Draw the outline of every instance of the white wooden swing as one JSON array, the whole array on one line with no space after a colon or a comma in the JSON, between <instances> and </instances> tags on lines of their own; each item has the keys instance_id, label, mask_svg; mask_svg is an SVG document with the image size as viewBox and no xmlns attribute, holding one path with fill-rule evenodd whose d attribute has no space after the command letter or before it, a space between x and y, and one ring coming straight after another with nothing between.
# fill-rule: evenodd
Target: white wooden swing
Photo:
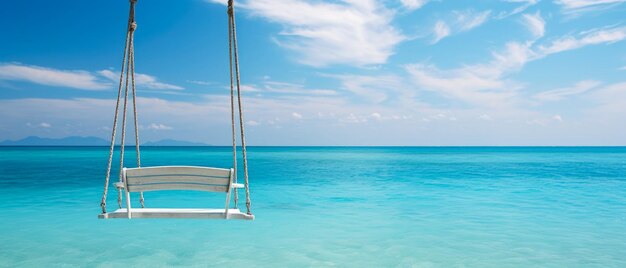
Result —
<instances>
[{"instance_id":1,"label":"white wooden swing","mask_svg":"<svg viewBox=\"0 0 626 268\"><path fill-rule=\"evenodd\" d=\"M240 80L233 0L228 0L229 36L231 112L231 121L233 156L233 168L228 169L207 167L181 166L169 166L141 167L136 101L136 95L134 69L134 35L137 25L135 21L135 5L138 0L130 0L130 12L117 98L107 171L105 179L104 190L101 202L102 213L97 216L101 219L130 218L178 218L201 219L230 219L253 220L254 216L250 209L250 196L242 103L240 89ZM225 193L226 197L224 208L209 209L199 208L145 208L143 191L187 190ZM112 212L107 212L106 205L115 141L120 102L122 97L122 91L124 95L120 156L120 167L119 182L115 183L118 194L118 209ZM124 148L129 86L132 92L132 96L137 164L136 168L124 168ZM235 84L237 95L243 164L244 184L237 183L237 149L235 123ZM238 188L244 188L246 193L246 212L241 212L238 208ZM131 193L139 192L141 208L131 208ZM125 193L126 207L122 209L122 189ZM234 195L234 208L230 207L231 195Z\"/></svg>"}]
</instances>

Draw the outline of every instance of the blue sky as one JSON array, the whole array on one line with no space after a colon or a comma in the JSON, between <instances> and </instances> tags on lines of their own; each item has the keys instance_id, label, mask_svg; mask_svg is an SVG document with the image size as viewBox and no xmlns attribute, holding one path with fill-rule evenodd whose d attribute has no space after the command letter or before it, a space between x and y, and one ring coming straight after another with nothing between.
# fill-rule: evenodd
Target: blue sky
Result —
<instances>
[{"instance_id":1,"label":"blue sky","mask_svg":"<svg viewBox=\"0 0 626 268\"><path fill-rule=\"evenodd\" d=\"M238 32L245 111L249 143L253 145L626 145L626 0L492 0L486 1L418 0L356 0L334 1L300 0L240 0L238 4ZM0 16L0 139L17 139L33 135L47 137L84 136L110 137L116 90L114 81L119 74L128 10L128 1L32 1L4 1ZM227 25L226 9L222 0L140 1L137 6L136 69L138 73L139 121L142 140L149 141L167 138L227 145L230 138L229 123Z\"/></svg>"}]
</instances>

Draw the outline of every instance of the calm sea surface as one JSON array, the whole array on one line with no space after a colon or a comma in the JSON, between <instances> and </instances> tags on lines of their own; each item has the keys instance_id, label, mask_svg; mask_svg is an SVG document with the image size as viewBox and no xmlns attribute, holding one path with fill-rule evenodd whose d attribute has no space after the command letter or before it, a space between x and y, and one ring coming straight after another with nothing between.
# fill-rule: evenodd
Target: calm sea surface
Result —
<instances>
[{"instance_id":1,"label":"calm sea surface","mask_svg":"<svg viewBox=\"0 0 626 268\"><path fill-rule=\"evenodd\" d=\"M236 267L626 267L626 147L592 148L542 148L520 147L483 148L443 147L439 148L263 147L249 149L252 209L257 218L254 222L213 220L98 220L108 149L103 147L67 148L0 148L0 267L96 266L111 267L213 266ZM200 165L230 168L232 159L228 147L212 148L145 148L142 152L142 165ZM146 204L150 207L223 207L223 195L206 192L146 192ZM117 209L116 193L109 192L109 211ZM127 166L133 167L133 149L129 148Z\"/></svg>"}]
</instances>

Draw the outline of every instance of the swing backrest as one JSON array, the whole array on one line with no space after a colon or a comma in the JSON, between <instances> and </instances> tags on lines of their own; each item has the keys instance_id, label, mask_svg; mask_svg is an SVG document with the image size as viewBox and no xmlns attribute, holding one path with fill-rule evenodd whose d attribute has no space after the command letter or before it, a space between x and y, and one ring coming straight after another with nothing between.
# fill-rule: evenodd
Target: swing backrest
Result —
<instances>
[{"instance_id":1,"label":"swing backrest","mask_svg":"<svg viewBox=\"0 0 626 268\"><path fill-rule=\"evenodd\" d=\"M162 166L158 167L134 168L124 168L124 178L125 186L128 192L141 192L163 190L190 190L214 192L229 192L233 174L232 169L226 169L202 167L182 166Z\"/></svg>"}]
</instances>

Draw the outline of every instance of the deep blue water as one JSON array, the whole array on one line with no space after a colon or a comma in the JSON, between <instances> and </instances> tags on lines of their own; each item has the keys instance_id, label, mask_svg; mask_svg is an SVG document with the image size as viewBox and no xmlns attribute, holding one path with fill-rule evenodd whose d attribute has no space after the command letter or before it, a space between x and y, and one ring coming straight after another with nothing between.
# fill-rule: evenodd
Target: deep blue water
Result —
<instances>
[{"instance_id":1,"label":"deep blue water","mask_svg":"<svg viewBox=\"0 0 626 268\"><path fill-rule=\"evenodd\" d=\"M213 220L98 220L108 149L103 147L69 148L58 147L20 148L0 147L0 267L93 266L117 267L152 266L294 267L325 266L354 267L626 267L626 147L439 147L427 148L377 147L258 147L249 149L252 209L257 218L254 222ZM143 148L142 165L190 165L230 167L232 159L228 147L206 148ZM146 192L146 204L150 207L223 207L223 194L175 192ZM110 191L109 211L116 209L116 191ZM132 167L134 156L129 148L127 166Z\"/></svg>"}]
</instances>

